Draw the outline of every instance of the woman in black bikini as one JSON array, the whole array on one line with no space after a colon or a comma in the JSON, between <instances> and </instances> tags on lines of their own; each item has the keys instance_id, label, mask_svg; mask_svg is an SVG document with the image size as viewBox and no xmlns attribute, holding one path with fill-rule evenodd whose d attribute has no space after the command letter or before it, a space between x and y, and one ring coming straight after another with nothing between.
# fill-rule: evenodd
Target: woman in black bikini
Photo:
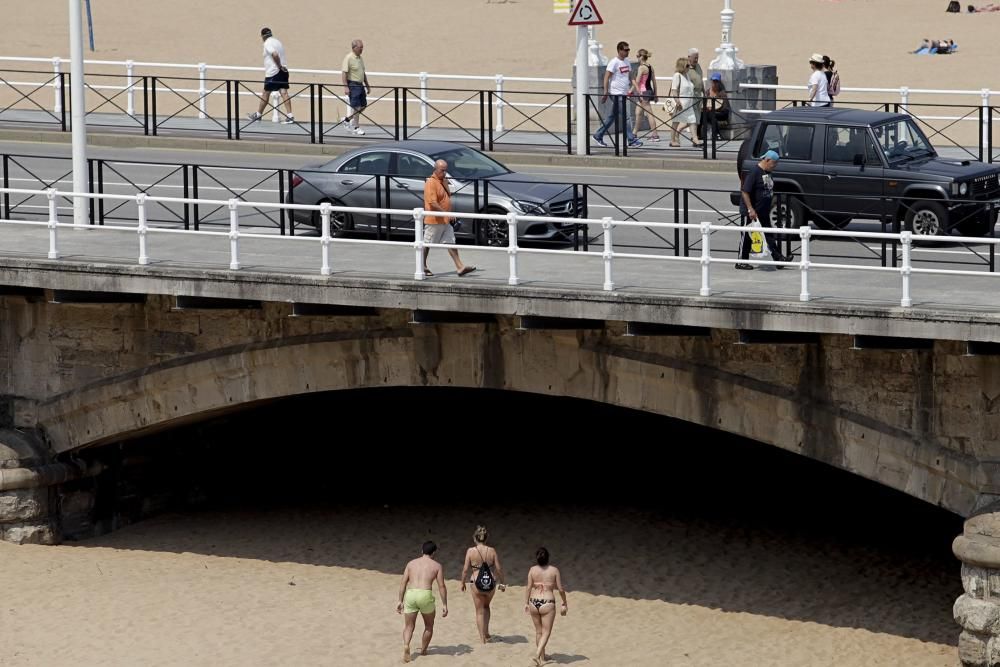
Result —
<instances>
[{"instance_id":1,"label":"woman in black bikini","mask_svg":"<svg viewBox=\"0 0 1000 667\"><path fill-rule=\"evenodd\" d=\"M540 666L548 659L544 651L551 635L556 613L555 591L559 593L562 601L560 612L564 617L568 611L566 594L562 584L559 569L549 564L550 555L546 548L540 547L536 553L536 565L529 570L526 591L525 612L531 616L536 635L536 653L533 664Z\"/></svg>"},{"instance_id":2,"label":"woman in black bikini","mask_svg":"<svg viewBox=\"0 0 1000 667\"><path fill-rule=\"evenodd\" d=\"M478 526L473 536L475 545L467 550L461 576L461 591L465 592L467 582L472 584L471 589L475 609L477 626L482 644L490 641L489 626L491 615L490 605L497 589L505 590L504 578L496 550L486 544L488 532L485 526ZM489 572L482 572L483 563L487 565ZM466 578L470 568L472 572L471 578ZM489 580L485 579L488 573Z\"/></svg>"}]
</instances>

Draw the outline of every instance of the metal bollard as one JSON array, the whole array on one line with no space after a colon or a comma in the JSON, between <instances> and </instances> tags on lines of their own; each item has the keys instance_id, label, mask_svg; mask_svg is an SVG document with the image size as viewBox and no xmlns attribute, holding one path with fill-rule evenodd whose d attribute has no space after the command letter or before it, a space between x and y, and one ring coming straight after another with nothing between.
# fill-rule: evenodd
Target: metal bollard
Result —
<instances>
[{"instance_id":1,"label":"metal bollard","mask_svg":"<svg viewBox=\"0 0 1000 667\"><path fill-rule=\"evenodd\" d=\"M49 246L48 259L59 259L57 241L58 219L57 204L56 200L57 192L53 187L46 190L46 195L48 199L49 215L48 225L49 233Z\"/></svg>"},{"instance_id":2,"label":"metal bollard","mask_svg":"<svg viewBox=\"0 0 1000 667\"><path fill-rule=\"evenodd\" d=\"M909 88L905 86L900 88L901 105L900 108L901 112L909 114L908 110Z\"/></svg>"},{"instance_id":3,"label":"metal bollard","mask_svg":"<svg viewBox=\"0 0 1000 667\"><path fill-rule=\"evenodd\" d=\"M421 121L421 128L428 126L427 110L428 108L426 99L427 91L427 84L428 76L427 72L420 72L419 77L420 82L421 100L420 107L421 111L420 115Z\"/></svg>"},{"instance_id":4,"label":"metal bollard","mask_svg":"<svg viewBox=\"0 0 1000 667\"><path fill-rule=\"evenodd\" d=\"M415 280L424 280L425 278L423 263L423 256L424 244L423 240L424 232L424 210L416 207L413 212L415 239L414 247L415 249L415 262L416 268L414 276Z\"/></svg>"},{"instance_id":5,"label":"metal bollard","mask_svg":"<svg viewBox=\"0 0 1000 667\"><path fill-rule=\"evenodd\" d=\"M127 89L126 96L127 105L126 112L130 117L135 115L133 82L134 66L134 62L131 60L126 60L125 64L126 70L126 85Z\"/></svg>"},{"instance_id":6,"label":"metal bollard","mask_svg":"<svg viewBox=\"0 0 1000 667\"><path fill-rule=\"evenodd\" d=\"M504 132L503 111L505 104L503 98L503 88L504 78L502 74L497 74L495 78L496 82L496 93L497 97L496 106L496 132Z\"/></svg>"},{"instance_id":7,"label":"metal bollard","mask_svg":"<svg viewBox=\"0 0 1000 667\"><path fill-rule=\"evenodd\" d=\"M275 91L271 93L270 100L273 109L272 114L271 122L276 123L280 122L280 116L279 107L281 103L281 96L279 92Z\"/></svg>"},{"instance_id":8,"label":"metal bollard","mask_svg":"<svg viewBox=\"0 0 1000 667\"><path fill-rule=\"evenodd\" d=\"M146 203L147 193L140 193L136 195L136 201L138 213L138 224L137 231L139 239L139 254L138 263L146 266L149 262L147 252L147 224Z\"/></svg>"},{"instance_id":9,"label":"metal bollard","mask_svg":"<svg viewBox=\"0 0 1000 667\"><path fill-rule=\"evenodd\" d=\"M509 270L508 285L515 286L519 284L519 280L517 268L518 243L517 240L517 215L512 212L507 214L508 236L508 244Z\"/></svg>"},{"instance_id":10,"label":"metal bollard","mask_svg":"<svg viewBox=\"0 0 1000 667\"><path fill-rule=\"evenodd\" d=\"M811 229L808 225L800 226L801 249L800 247L801 257L799 267L800 268L801 284L799 300L805 302L809 301L811 297L809 291L810 246L811 233Z\"/></svg>"},{"instance_id":11,"label":"metal bollard","mask_svg":"<svg viewBox=\"0 0 1000 667\"><path fill-rule=\"evenodd\" d=\"M322 256L321 275L328 276L331 274L329 259L329 248L331 241L330 233L331 217L331 206L329 202L324 202L320 205L321 223L321 234Z\"/></svg>"},{"instance_id":12,"label":"metal bollard","mask_svg":"<svg viewBox=\"0 0 1000 667\"><path fill-rule=\"evenodd\" d=\"M602 228L604 232L604 251L602 255L604 263L604 280L603 289L606 291L612 291L614 287L612 272L613 249L612 236L612 218L605 216L602 220Z\"/></svg>"},{"instance_id":13,"label":"metal bollard","mask_svg":"<svg viewBox=\"0 0 1000 667\"><path fill-rule=\"evenodd\" d=\"M239 216L237 199L229 199L228 206L230 213L230 230L229 234L231 251L231 255L230 270L236 270L240 269L239 258Z\"/></svg>"},{"instance_id":14,"label":"metal bollard","mask_svg":"<svg viewBox=\"0 0 1000 667\"><path fill-rule=\"evenodd\" d=\"M60 75L61 71L61 59L55 56L52 60L54 75L52 86L54 93L54 113L58 114L62 112L63 107L62 94L61 79Z\"/></svg>"},{"instance_id":15,"label":"metal bollard","mask_svg":"<svg viewBox=\"0 0 1000 667\"><path fill-rule=\"evenodd\" d=\"M206 118L206 110L205 97L207 93L206 84L206 77L207 67L206 63L198 63L199 77L199 99L198 103L199 115L199 119L203 119Z\"/></svg>"},{"instance_id":16,"label":"metal bollard","mask_svg":"<svg viewBox=\"0 0 1000 667\"><path fill-rule=\"evenodd\" d=\"M711 295L711 262L710 245L711 231L709 222L704 221L700 223L700 228L702 240L702 248L700 260L702 279L701 287L699 293L703 297L707 297Z\"/></svg>"},{"instance_id":17,"label":"metal bollard","mask_svg":"<svg viewBox=\"0 0 1000 667\"><path fill-rule=\"evenodd\" d=\"M908 308L912 306L912 301L910 293L911 259L912 231L904 231L900 233L902 249L902 265L900 269L902 280L902 290L901 307Z\"/></svg>"}]
</instances>

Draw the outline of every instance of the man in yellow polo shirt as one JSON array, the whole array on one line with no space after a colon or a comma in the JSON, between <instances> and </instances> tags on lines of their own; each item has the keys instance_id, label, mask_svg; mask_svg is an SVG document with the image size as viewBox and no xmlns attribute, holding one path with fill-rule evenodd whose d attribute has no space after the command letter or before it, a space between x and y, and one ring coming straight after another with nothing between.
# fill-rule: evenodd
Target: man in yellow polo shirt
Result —
<instances>
[{"instance_id":1,"label":"man in yellow polo shirt","mask_svg":"<svg viewBox=\"0 0 1000 667\"><path fill-rule=\"evenodd\" d=\"M445 160L437 160L432 174L426 181L424 191L424 208L427 213L434 211L445 213L452 212L451 198L446 179L448 164ZM445 216L425 215L424 222L424 243L435 244L447 244L454 245L456 241L453 229L450 223L454 216ZM463 265L456 248L448 248L448 252L454 263L459 276L464 276L476 270L475 266ZM424 275L429 276L434 275L427 267L427 259L430 248L425 247L423 253Z\"/></svg>"},{"instance_id":2,"label":"man in yellow polo shirt","mask_svg":"<svg viewBox=\"0 0 1000 667\"><path fill-rule=\"evenodd\" d=\"M362 40L356 38L352 43L352 50L345 56L342 66L342 77L345 88L345 93L348 97L352 113L343 118L342 122L348 130L358 135L365 135L364 130L359 127L359 120L360 116L367 106L366 94L371 92L367 78L362 54L364 47Z\"/></svg>"}]
</instances>

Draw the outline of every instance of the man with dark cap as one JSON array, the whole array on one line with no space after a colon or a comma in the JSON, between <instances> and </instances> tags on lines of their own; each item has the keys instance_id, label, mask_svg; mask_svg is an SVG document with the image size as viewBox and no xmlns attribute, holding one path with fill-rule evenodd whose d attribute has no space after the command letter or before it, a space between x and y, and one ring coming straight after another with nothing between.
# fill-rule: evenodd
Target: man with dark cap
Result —
<instances>
[{"instance_id":1,"label":"man with dark cap","mask_svg":"<svg viewBox=\"0 0 1000 667\"><path fill-rule=\"evenodd\" d=\"M780 156L773 150L768 150L761 157L758 163L750 168L744 176L741 188L741 201L740 208L741 218L748 225L757 220L762 227L771 228L770 214L774 187L771 173L777 165ZM773 234L763 234L773 260L777 262L793 262L793 255L786 256L781 254L777 236ZM749 232L741 235L739 259L744 260L749 259L751 241ZM742 262L735 265L737 270L752 270L754 265Z\"/></svg>"},{"instance_id":2,"label":"man with dark cap","mask_svg":"<svg viewBox=\"0 0 1000 667\"><path fill-rule=\"evenodd\" d=\"M265 73L264 88L262 93L258 111L248 114L249 121L257 121L261 119L268 103L272 92L280 91L285 107L285 112L282 124L294 124L294 120L290 98L288 94L289 82L289 76L284 48L281 42L274 37L270 28L264 26L261 30L261 37L263 41L263 52Z\"/></svg>"}]
</instances>

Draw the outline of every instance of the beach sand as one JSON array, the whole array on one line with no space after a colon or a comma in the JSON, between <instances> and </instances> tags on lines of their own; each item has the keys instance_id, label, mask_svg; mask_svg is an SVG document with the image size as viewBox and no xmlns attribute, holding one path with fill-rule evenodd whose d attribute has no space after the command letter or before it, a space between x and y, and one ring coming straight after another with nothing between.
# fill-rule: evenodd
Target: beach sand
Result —
<instances>
[{"instance_id":1,"label":"beach sand","mask_svg":"<svg viewBox=\"0 0 1000 667\"><path fill-rule=\"evenodd\" d=\"M292 68L339 69L353 37L365 39L365 58L370 71L553 77L570 77L574 57L575 29L566 26L566 14L553 14L550 0L419 0L379 0L363 3L300 0L287 8L233 0L134 3L127 0L96 0L92 1L96 51L86 51L86 58L261 66L259 28L267 24L284 43ZM733 39L744 62L777 65L781 83L805 85L810 72L806 60L814 51L830 55L837 61L843 85L977 90L997 85L986 66L996 60L995 36L1000 26L1000 14L947 14L943 0L736 0ZM699 47L706 67L719 43L721 0L681 3L658 0L603 0L597 4L606 23L597 30L607 56L614 57L614 43L622 39L653 52L659 75L669 77L675 58L686 55L688 47ZM65 6L30 2L8 17L3 55L49 57L68 53L68 23ZM961 46L953 56L910 56L923 39L952 38Z\"/></svg>"},{"instance_id":2,"label":"beach sand","mask_svg":"<svg viewBox=\"0 0 1000 667\"><path fill-rule=\"evenodd\" d=\"M817 534L817 528L742 523L722 517L677 514L646 508L555 505L543 510L513 505L489 512L491 532L513 585L495 598L492 630L498 642L479 645L469 596L458 592L456 578L479 508L403 507L378 505L225 510L165 515L96 539L54 547L0 545L0 625L5 639L0 665L30 665L391 665L400 662L401 618L393 612L401 568L430 534L439 542L450 595L450 617L439 619L430 655L417 658L416 665L530 665L532 625L523 612L523 583L535 545L523 536L543 536L569 588L569 616L557 620L549 650L556 664L632 665L943 666L956 664L950 605L958 591L957 567L943 568L939 560Z\"/></svg>"}]
</instances>

